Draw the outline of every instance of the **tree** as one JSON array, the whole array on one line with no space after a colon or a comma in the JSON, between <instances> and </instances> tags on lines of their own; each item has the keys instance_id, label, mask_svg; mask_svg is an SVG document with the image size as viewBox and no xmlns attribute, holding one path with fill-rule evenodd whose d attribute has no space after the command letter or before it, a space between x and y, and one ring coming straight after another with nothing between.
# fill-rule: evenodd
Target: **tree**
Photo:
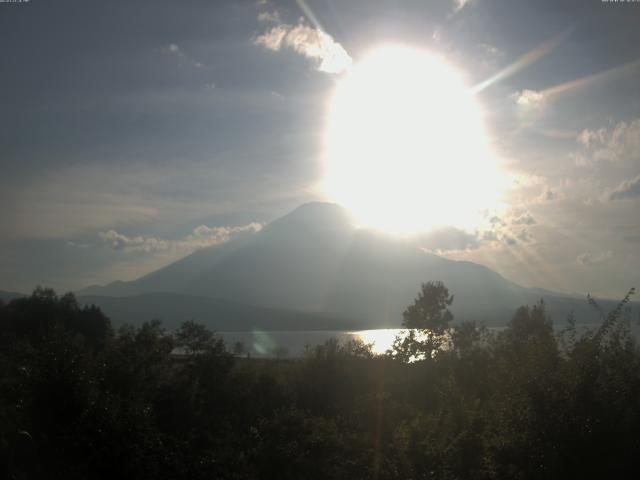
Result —
<instances>
[{"instance_id":1,"label":"tree","mask_svg":"<svg viewBox=\"0 0 640 480\"><path fill-rule=\"evenodd\" d=\"M403 337L397 337L392 348L392 354L398 358L405 361L421 358L431 358L444 342L453 316L448 307L452 304L454 298L444 284L440 281L422 283L421 290L413 304L408 307L403 314L402 326L409 330Z\"/></svg>"},{"instance_id":2,"label":"tree","mask_svg":"<svg viewBox=\"0 0 640 480\"><path fill-rule=\"evenodd\" d=\"M233 344L233 348L232 350L234 355L238 357L242 356L246 351L246 349L245 344L241 341L237 341Z\"/></svg>"},{"instance_id":3,"label":"tree","mask_svg":"<svg viewBox=\"0 0 640 480\"><path fill-rule=\"evenodd\" d=\"M176 345L184 349L185 353L192 356L205 354L211 351L223 350L224 346L222 340L215 336L214 333L205 326L192 321L185 321L175 333Z\"/></svg>"},{"instance_id":4,"label":"tree","mask_svg":"<svg viewBox=\"0 0 640 480\"><path fill-rule=\"evenodd\" d=\"M0 319L0 333L6 334L10 333L21 339L26 339L35 344L44 341L56 329L80 337L90 346L95 349L102 349L113 335L110 321L99 308L93 305L81 307L72 292L59 297L53 289L37 287L29 297L15 299L10 302L2 309L3 313Z\"/></svg>"}]
</instances>

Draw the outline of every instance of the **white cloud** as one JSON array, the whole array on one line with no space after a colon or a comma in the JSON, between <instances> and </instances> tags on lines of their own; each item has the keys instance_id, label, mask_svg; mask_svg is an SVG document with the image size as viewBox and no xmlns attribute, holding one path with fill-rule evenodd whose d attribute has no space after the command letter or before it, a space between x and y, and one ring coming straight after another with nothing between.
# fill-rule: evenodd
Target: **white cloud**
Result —
<instances>
[{"instance_id":1,"label":"white cloud","mask_svg":"<svg viewBox=\"0 0 640 480\"><path fill-rule=\"evenodd\" d=\"M160 51L164 54L173 56L178 59L179 64L186 62L195 68L201 69L206 66L201 62L189 57L181 48L180 46L175 43L170 43L160 47Z\"/></svg>"},{"instance_id":2,"label":"white cloud","mask_svg":"<svg viewBox=\"0 0 640 480\"><path fill-rule=\"evenodd\" d=\"M193 229L192 233L178 240L168 240L150 236L127 236L112 229L105 232L100 232L98 238L115 250L120 250L128 252L163 252L169 250L190 251L223 243L239 235L255 233L261 230L262 225L257 223L251 223L247 225L230 227L212 227L201 225Z\"/></svg>"},{"instance_id":3,"label":"white cloud","mask_svg":"<svg viewBox=\"0 0 640 480\"><path fill-rule=\"evenodd\" d=\"M495 70L498 69L505 56L505 52L499 48L493 45L485 43L481 43L475 46L474 59L479 61L479 65L486 75L492 75Z\"/></svg>"},{"instance_id":4,"label":"white cloud","mask_svg":"<svg viewBox=\"0 0 640 480\"><path fill-rule=\"evenodd\" d=\"M576 141L584 147L585 153L592 162L609 162L613 163L622 162L636 161L640 160L640 119L636 119L629 122L621 121L611 128L604 127L592 130L588 129L583 130L577 137Z\"/></svg>"},{"instance_id":5,"label":"white cloud","mask_svg":"<svg viewBox=\"0 0 640 480\"><path fill-rule=\"evenodd\" d=\"M184 54L178 45L174 43L170 43L161 47L161 51L164 53L169 54L174 54L179 56L184 57Z\"/></svg>"},{"instance_id":6,"label":"white cloud","mask_svg":"<svg viewBox=\"0 0 640 480\"><path fill-rule=\"evenodd\" d=\"M579 265L586 266L592 265L597 263L601 263L613 258L613 254L610 250L605 252L595 253L595 254L587 252L581 254L575 259Z\"/></svg>"},{"instance_id":7,"label":"white cloud","mask_svg":"<svg viewBox=\"0 0 640 480\"><path fill-rule=\"evenodd\" d=\"M504 58L505 52L497 47L489 44L482 43L478 45L478 46L485 56L492 58Z\"/></svg>"},{"instance_id":8,"label":"white cloud","mask_svg":"<svg viewBox=\"0 0 640 480\"><path fill-rule=\"evenodd\" d=\"M281 23L281 20L279 15L277 11L267 11L259 13L258 17L258 21L268 23Z\"/></svg>"},{"instance_id":9,"label":"white cloud","mask_svg":"<svg viewBox=\"0 0 640 480\"><path fill-rule=\"evenodd\" d=\"M286 47L306 57L317 61L317 70L327 73L339 74L351 65L352 59L340 43L336 42L331 35L317 28L307 25L302 20L295 26L282 23L277 25L254 39L254 44L274 51L278 51Z\"/></svg>"},{"instance_id":10,"label":"white cloud","mask_svg":"<svg viewBox=\"0 0 640 480\"><path fill-rule=\"evenodd\" d=\"M283 41L289 30L290 26L286 25L279 25L274 27L273 27L267 32L263 34L256 37L254 41L254 45L259 45L271 50L277 51L281 48Z\"/></svg>"},{"instance_id":11,"label":"white cloud","mask_svg":"<svg viewBox=\"0 0 640 480\"><path fill-rule=\"evenodd\" d=\"M99 232L99 238L110 246L115 250L136 251L154 252L152 251L163 251L169 249L169 242L153 237L146 237L142 236L130 237L119 233L113 229L106 232Z\"/></svg>"},{"instance_id":12,"label":"white cloud","mask_svg":"<svg viewBox=\"0 0 640 480\"><path fill-rule=\"evenodd\" d=\"M576 141L585 147L589 149L592 145L594 146L600 143L604 143L606 138L607 132L605 128L601 128L597 130L591 130L585 129L577 136Z\"/></svg>"},{"instance_id":13,"label":"white cloud","mask_svg":"<svg viewBox=\"0 0 640 480\"><path fill-rule=\"evenodd\" d=\"M523 90L515 93L511 97L515 99L517 105L524 108L540 109L544 108L547 103L547 99L546 95L542 92L537 91L528 89Z\"/></svg>"}]
</instances>

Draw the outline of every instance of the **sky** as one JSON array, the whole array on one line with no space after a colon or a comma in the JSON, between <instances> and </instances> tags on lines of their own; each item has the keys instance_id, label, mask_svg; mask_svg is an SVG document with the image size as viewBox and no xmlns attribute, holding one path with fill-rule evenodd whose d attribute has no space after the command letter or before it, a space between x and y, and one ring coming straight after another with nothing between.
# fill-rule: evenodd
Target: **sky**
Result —
<instances>
[{"instance_id":1,"label":"sky","mask_svg":"<svg viewBox=\"0 0 640 480\"><path fill-rule=\"evenodd\" d=\"M492 148L509 179L500 209L486 213L486 221L472 228L443 227L420 236L424 248L447 257L480 262L520 285L620 298L640 277L640 2L571 1L401 0L242 0L26 1L0 4L0 200L3 212L0 233L0 289L27 292L39 283L63 291L118 280L131 280L200 248L259 230L264 224L309 201L331 201L321 187L323 139L329 101L345 71L377 47L396 43L437 53L474 86Z\"/></svg>"}]
</instances>

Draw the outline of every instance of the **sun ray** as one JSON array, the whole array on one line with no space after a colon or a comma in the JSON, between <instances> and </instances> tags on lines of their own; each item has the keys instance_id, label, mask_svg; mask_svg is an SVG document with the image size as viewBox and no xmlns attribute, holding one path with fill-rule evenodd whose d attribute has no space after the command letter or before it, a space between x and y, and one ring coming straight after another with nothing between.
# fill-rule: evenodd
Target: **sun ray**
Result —
<instances>
[{"instance_id":1,"label":"sun ray","mask_svg":"<svg viewBox=\"0 0 640 480\"><path fill-rule=\"evenodd\" d=\"M502 81L523 69L535 63L554 50L568 37L575 27L572 26L550 39L544 42L520 57L515 61L494 75L478 84L471 89L474 94L480 92L493 85Z\"/></svg>"},{"instance_id":2,"label":"sun ray","mask_svg":"<svg viewBox=\"0 0 640 480\"><path fill-rule=\"evenodd\" d=\"M640 68L640 59L638 59L601 72L600 72L562 83L548 88L542 91L541 94L546 97L550 97L562 94L574 90L619 77L632 72Z\"/></svg>"},{"instance_id":3,"label":"sun ray","mask_svg":"<svg viewBox=\"0 0 640 480\"><path fill-rule=\"evenodd\" d=\"M296 0L296 2L299 7L312 24L319 30L323 32L325 31L323 27L317 18L314 13L305 0Z\"/></svg>"}]
</instances>

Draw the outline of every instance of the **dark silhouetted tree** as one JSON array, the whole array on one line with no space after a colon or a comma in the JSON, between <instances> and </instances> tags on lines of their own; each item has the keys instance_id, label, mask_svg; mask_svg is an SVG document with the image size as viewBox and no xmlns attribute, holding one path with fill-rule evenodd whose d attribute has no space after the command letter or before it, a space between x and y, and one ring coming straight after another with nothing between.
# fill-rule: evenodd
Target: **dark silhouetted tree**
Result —
<instances>
[{"instance_id":1,"label":"dark silhouetted tree","mask_svg":"<svg viewBox=\"0 0 640 480\"><path fill-rule=\"evenodd\" d=\"M405 335L397 338L392 349L392 354L403 361L422 358L431 358L446 340L446 334L450 327L453 316L449 309L453 301L453 296L441 281L433 282L422 283L421 289L413 305L408 306L403 315L402 326L408 330Z\"/></svg>"}]
</instances>

